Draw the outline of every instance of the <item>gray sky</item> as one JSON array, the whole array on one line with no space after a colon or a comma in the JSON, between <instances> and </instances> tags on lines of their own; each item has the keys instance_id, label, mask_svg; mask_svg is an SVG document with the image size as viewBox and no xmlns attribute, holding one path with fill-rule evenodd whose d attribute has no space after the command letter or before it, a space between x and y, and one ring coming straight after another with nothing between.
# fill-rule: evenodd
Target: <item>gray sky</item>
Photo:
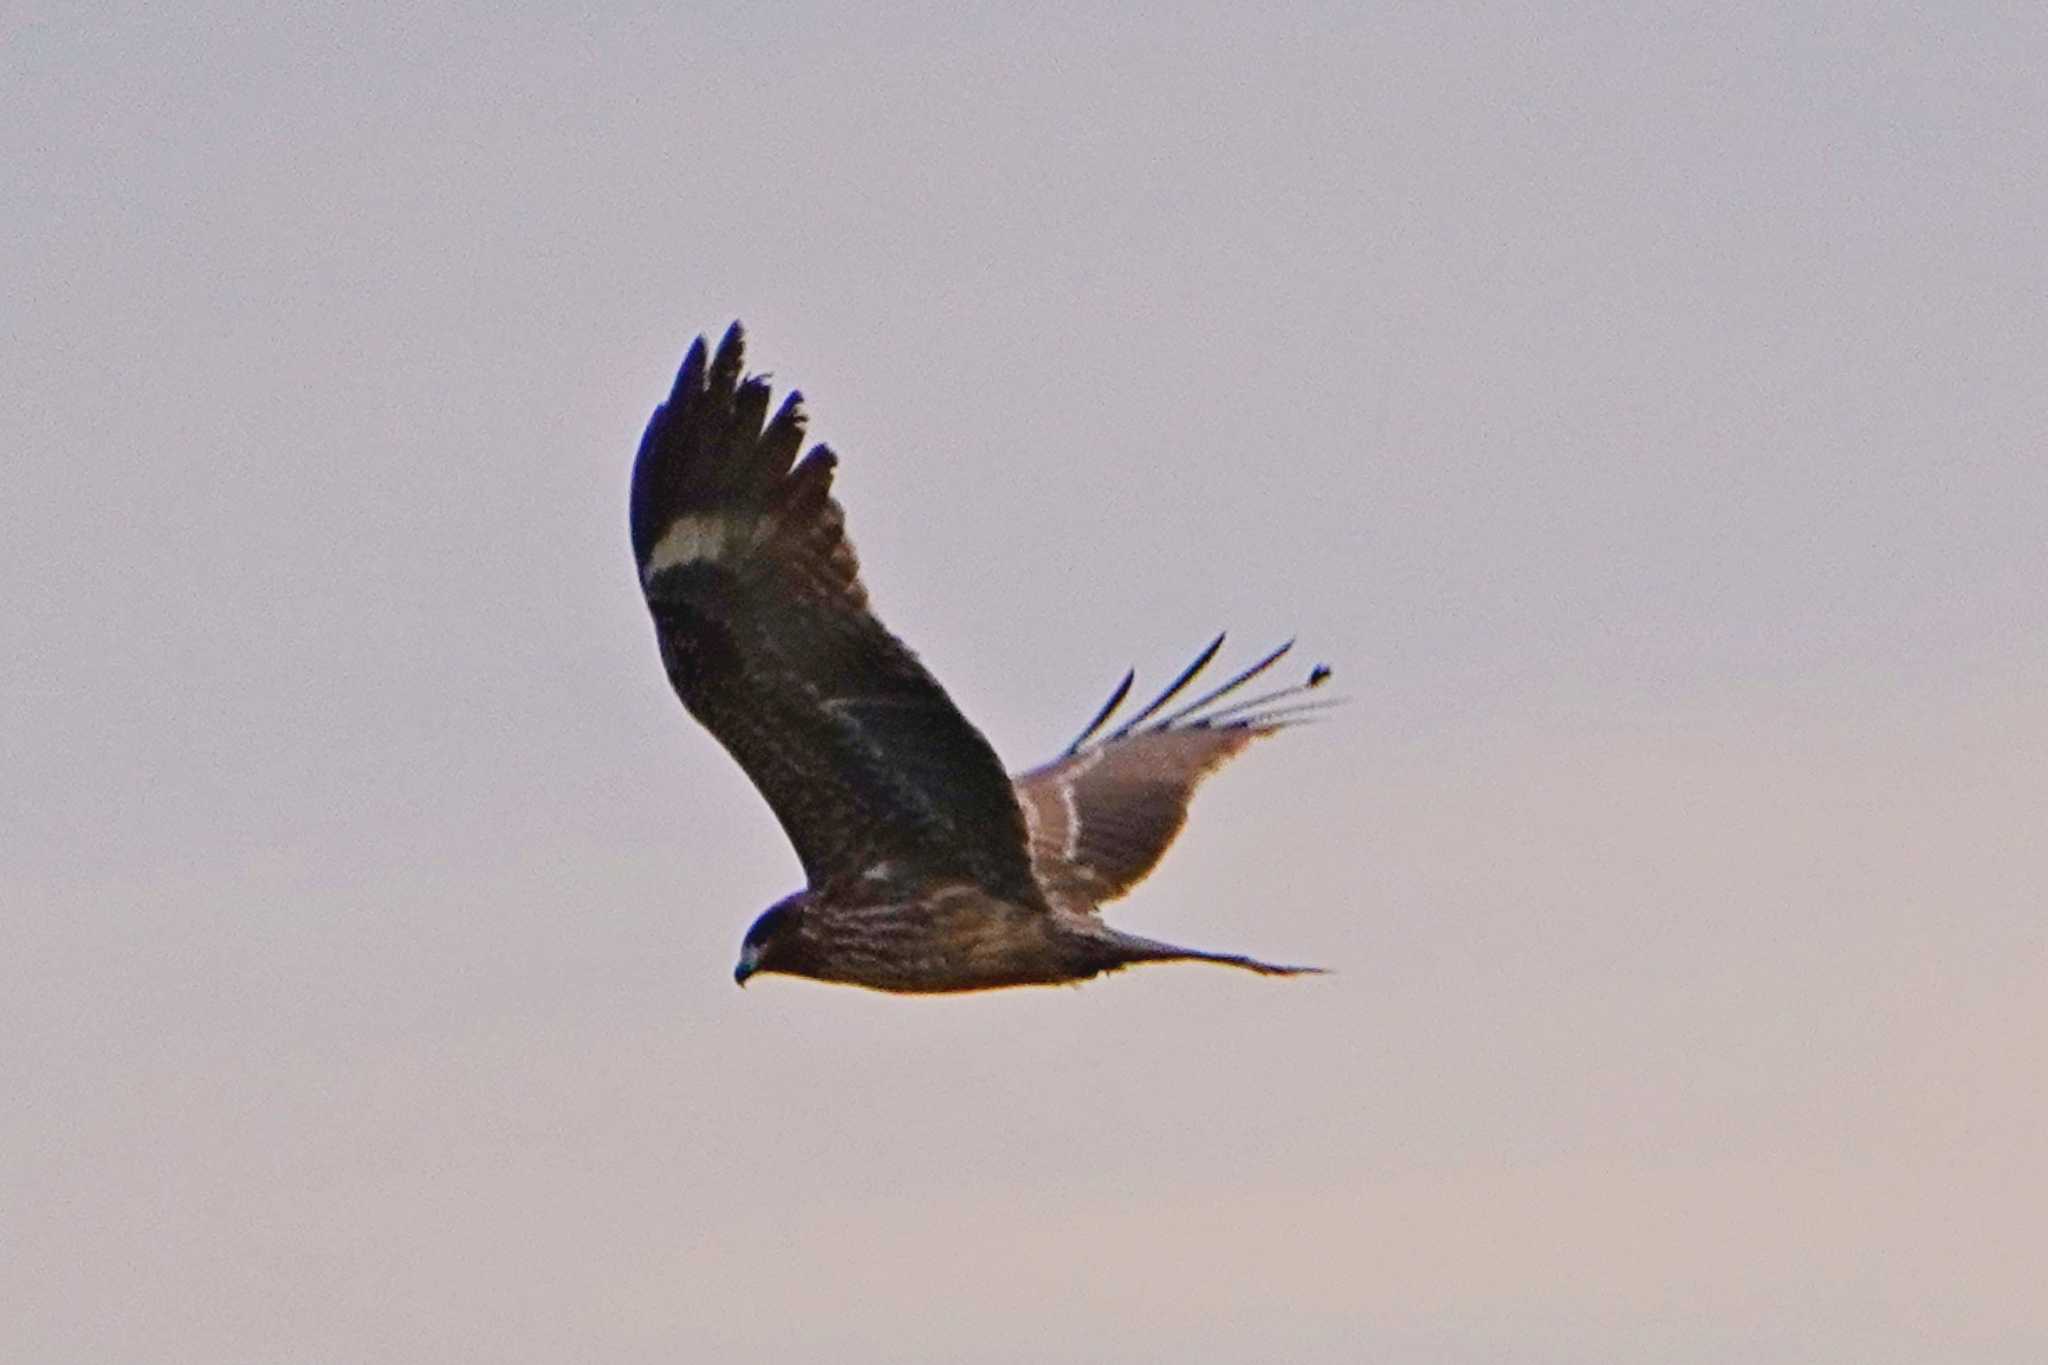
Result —
<instances>
[{"instance_id":1,"label":"gray sky","mask_svg":"<svg viewBox=\"0 0 2048 1365\"><path fill-rule=\"evenodd\" d=\"M1182 8L1104 15L942 7L454 6L387 15L218 6L15 7L0 48L7 328L0 332L0 1031L0 1355L77 1362L840 1360L2035 1362L2048 1355L2048 1004L2048 622L2048 21L2036 7L1586 5ZM745 924L799 876L767 809L667 691L630 573L623 508L631 449L689 339L740 315L757 364L808 393L877 602L1016 767L1048 756L1131 663L1157 681L1226 625L1240 658L1295 632L1354 700L1336 719L1261 746L1204 792L1188 839L1116 918L1185 942L1338 968L1310 983L1161 967L1076 989L921 1002L728 973Z\"/></svg>"}]
</instances>

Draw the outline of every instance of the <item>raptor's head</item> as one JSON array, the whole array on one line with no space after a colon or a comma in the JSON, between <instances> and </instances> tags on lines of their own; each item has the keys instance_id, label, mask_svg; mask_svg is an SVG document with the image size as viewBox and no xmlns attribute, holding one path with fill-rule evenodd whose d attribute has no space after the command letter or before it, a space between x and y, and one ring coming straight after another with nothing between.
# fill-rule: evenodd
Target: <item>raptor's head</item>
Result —
<instances>
[{"instance_id":1,"label":"raptor's head","mask_svg":"<svg viewBox=\"0 0 2048 1365\"><path fill-rule=\"evenodd\" d=\"M735 982L742 986L757 972L788 971L794 969L799 951L799 930L802 919L805 893L799 892L783 899L762 913L747 930L734 973Z\"/></svg>"}]
</instances>

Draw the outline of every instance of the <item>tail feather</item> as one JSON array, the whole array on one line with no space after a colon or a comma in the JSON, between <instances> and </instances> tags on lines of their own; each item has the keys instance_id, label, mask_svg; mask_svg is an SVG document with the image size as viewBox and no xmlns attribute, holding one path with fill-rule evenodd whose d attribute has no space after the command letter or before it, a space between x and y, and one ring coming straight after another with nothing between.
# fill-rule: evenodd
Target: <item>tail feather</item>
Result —
<instances>
[{"instance_id":1,"label":"tail feather","mask_svg":"<svg viewBox=\"0 0 2048 1365\"><path fill-rule=\"evenodd\" d=\"M1286 977L1328 974L1328 969L1313 966L1275 964L1245 955L1213 952L1175 945L1106 929L1121 959L1110 970L1142 962L1193 961L1233 967L1262 975Z\"/></svg>"}]
</instances>

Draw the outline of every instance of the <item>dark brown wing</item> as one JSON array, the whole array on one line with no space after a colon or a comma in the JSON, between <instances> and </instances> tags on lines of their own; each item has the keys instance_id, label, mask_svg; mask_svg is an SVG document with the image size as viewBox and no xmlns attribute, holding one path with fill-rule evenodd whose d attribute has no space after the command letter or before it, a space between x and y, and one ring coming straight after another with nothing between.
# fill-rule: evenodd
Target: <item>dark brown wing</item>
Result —
<instances>
[{"instance_id":1,"label":"dark brown wing","mask_svg":"<svg viewBox=\"0 0 2048 1365\"><path fill-rule=\"evenodd\" d=\"M1037 905L1021 812L997 756L913 655L871 615L839 507L828 494L836 457L821 444L797 461L805 427L798 393L792 392L770 421L768 384L758 377L742 380L743 332L735 322L710 360L702 337L689 350L668 401L654 412L635 462L630 514L633 549L668 675L687 708L733 755L775 811L813 886L869 875L897 879L963 876L1006 898Z\"/></svg>"},{"instance_id":2,"label":"dark brown wing","mask_svg":"<svg viewBox=\"0 0 2048 1365\"><path fill-rule=\"evenodd\" d=\"M1271 667L1292 645L1283 645L1227 681L1158 720L1152 720L1212 660L1223 642L1219 635L1167 689L1124 724L1092 741L1127 695L1133 678L1128 674L1092 722L1060 758L1014 779L1029 825L1033 863L1050 898L1069 904L1098 904L1121 896L1153 870L1185 823L1192 794L1203 778L1251 742L1328 703L1300 699L1330 675L1319 665L1302 684L1231 702L1223 700Z\"/></svg>"}]
</instances>

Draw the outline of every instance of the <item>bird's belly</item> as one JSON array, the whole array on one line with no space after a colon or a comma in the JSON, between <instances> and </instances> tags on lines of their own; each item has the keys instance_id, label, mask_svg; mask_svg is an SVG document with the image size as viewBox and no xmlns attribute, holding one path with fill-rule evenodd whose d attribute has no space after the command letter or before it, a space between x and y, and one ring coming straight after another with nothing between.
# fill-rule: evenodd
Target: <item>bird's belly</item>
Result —
<instances>
[{"instance_id":1,"label":"bird's belly","mask_svg":"<svg viewBox=\"0 0 2048 1365\"><path fill-rule=\"evenodd\" d=\"M844 917L823 940L811 964L820 978L896 993L935 994L1066 983L1092 977L1099 968L1078 956L1050 913L977 894L895 906L886 914Z\"/></svg>"}]
</instances>

